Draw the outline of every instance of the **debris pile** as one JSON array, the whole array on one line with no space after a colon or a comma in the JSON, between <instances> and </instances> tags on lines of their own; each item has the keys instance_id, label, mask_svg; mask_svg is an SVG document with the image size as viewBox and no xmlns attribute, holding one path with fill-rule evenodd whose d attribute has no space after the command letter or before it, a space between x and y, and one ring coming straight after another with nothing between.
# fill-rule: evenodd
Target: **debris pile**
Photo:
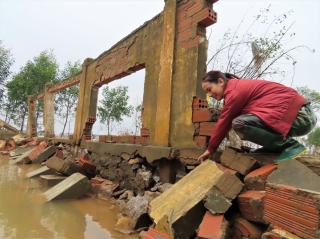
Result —
<instances>
[{"instance_id":1,"label":"debris pile","mask_svg":"<svg viewBox=\"0 0 320 239\"><path fill-rule=\"evenodd\" d=\"M148 200L148 190L144 196L131 196L126 201L122 198L117 199L123 208L122 214L129 217L128 227L132 230L141 231L141 238L158 238L156 236L167 235L163 238L196 238L207 239L212 238L226 239L233 238L237 239L248 238L264 239L275 238L289 238L293 239L302 238L320 238L320 178L317 170L320 165L320 159L302 157L295 160L289 160L276 164L265 164L271 161L274 155L258 155L246 154L228 147L221 156L219 162L208 160L196 167L179 181L172 185L164 192L157 192L154 199ZM134 200L140 201L135 204L141 211L133 217L127 210ZM147 209L145 204L149 202Z\"/></svg>"},{"instance_id":2,"label":"debris pile","mask_svg":"<svg viewBox=\"0 0 320 239\"><path fill-rule=\"evenodd\" d=\"M84 148L80 150L78 159L73 156L74 148L67 144L54 145L53 140L46 138L28 138L22 135L17 135L5 141L0 141L1 152L10 155L10 164L42 164L40 168L28 173L26 177L39 177L39 183L44 187L51 187L43 194L46 200L75 199L85 196L90 196L105 200L116 200L122 210L114 229L127 234L140 232L140 238L192 238L205 239L214 238L225 239L260 238L267 239L272 238L311 239L320 237L320 159L304 157L284 161L277 164L272 163L276 155L248 154L241 150L230 147L212 159L199 164L196 159L202 151L180 150L173 165L177 166L174 176L175 182L166 184L161 180L160 165L166 165L165 159L155 161L151 164L137 153L122 153L118 155L105 154L101 156Z\"/></svg>"}]
</instances>

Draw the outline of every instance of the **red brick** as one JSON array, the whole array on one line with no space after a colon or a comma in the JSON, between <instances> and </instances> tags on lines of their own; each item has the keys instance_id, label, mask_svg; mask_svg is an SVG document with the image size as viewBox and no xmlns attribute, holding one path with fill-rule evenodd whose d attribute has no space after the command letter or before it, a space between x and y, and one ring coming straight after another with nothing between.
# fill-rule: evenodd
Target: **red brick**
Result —
<instances>
[{"instance_id":1,"label":"red brick","mask_svg":"<svg viewBox=\"0 0 320 239\"><path fill-rule=\"evenodd\" d=\"M263 191L247 191L237 196L237 198L239 209L241 213L242 217L250 221L262 223L263 223L267 224L263 218L264 206L265 192Z\"/></svg>"},{"instance_id":2,"label":"red brick","mask_svg":"<svg viewBox=\"0 0 320 239\"><path fill-rule=\"evenodd\" d=\"M178 12L181 12L186 10L192 6L193 5L193 1L189 1L185 2L185 3L180 5L179 7L178 5Z\"/></svg>"},{"instance_id":3,"label":"red brick","mask_svg":"<svg viewBox=\"0 0 320 239\"><path fill-rule=\"evenodd\" d=\"M190 47L198 46L200 43L200 36L197 36L191 40Z\"/></svg>"},{"instance_id":4,"label":"red brick","mask_svg":"<svg viewBox=\"0 0 320 239\"><path fill-rule=\"evenodd\" d=\"M91 130L93 125L93 123L90 123L86 122L85 125L85 129Z\"/></svg>"},{"instance_id":5,"label":"red brick","mask_svg":"<svg viewBox=\"0 0 320 239\"><path fill-rule=\"evenodd\" d=\"M206 99L203 99L195 97L193 98L193 102L192 106L193 110L199 109L203 109L208 108L208 103Z\"/></svg>"},{"instance_id":6,"label":"red brick","mask_svg":"<svg viewBox=\"0 0 320 239\"><path fill-rule=\"evenodd\" d=\"M65 158L63 156L63 150L62 149L58 149L56 152L56 157L60 158L61 159Z\"/></svg>"},{"instance_id":7,"label":"red brick","mask_svg":"<svg viewBox=\"0 0 320 239\"><path fill-rule=\"evenodd\" d=\"M134 144L135 142L135 136L117 136L117 143L130 143Z\"/></svg>"},{"instance_id":8,"label":"red brick","mask_svg":"<svg viewBox=\"0 0 320 239\"><path fill-rule=\"evenodd\" d=\"M206 136L211 136L212 133L215 128L216 124L217 123L211 122L203 122L205 123L200 123L199 135Z\"/></svg>"},{"instance_id":9,"label":"red brick","mask_svg":"<svg viewBox=\"0 0 320 239\"><path fill-rule=\"evenodd\" d=\"M224 219L224 215L213 215L211 212L207 211L199 227L198 237L196 238L201 239L217 239L222 238L222 237L226 232L227 226L228 224L226 220Z\"/></svg>"},{"instance_id":10,"label":"red brick","mask_svg":"<svg viewBox=\"0 0 320 239\"><path fill-rule=\"evenodd\" d=\"M194 140L200 148L205 149L207 148L207 137L205 136L196 136L195 135Z\"/></svg>"},{"instance_id":11,"label":"red brick","mask_svg":"<svg viewBox=\"0 0 320 239\"><path fill-rule=\"evenodd\" d=\"M217 22L217 13L213 11L213 10L209 8L205 8L200 12L195 15L192 19L192 23L194 24L198 23L206 27L207 27Z\"/></svg>"},{"instance_id":12,"label":"red brick","mask_svg":"<svg viewBox=\"0 0 320 239\"><path fill-rule=\"evenodd\" d=\"M149 137L136 136L135 139L135 144L146 144L149 138Z\"/></svg>"},{"instance_id":13,"label":"red brick","mask_svg":"<svg viewBox=\"0 0 320 239\"><path fill-rule=\"evenodd\" d=\"M97 118L89 117L88 117L86 122L91 123L95 123L96 119Z\"/></svg>"},{"instance_id":14,"label":"red brick","mask_svg":"<svg viewBox=\"0 0 320 239\"><path fill-rule=\"evenodd\" d=\"M190 17L201 11L203 8L203 6L200 1L196 1L198 2L192 6L193 7L188 8L187 12L187 16Z\"/></svg>"},{"instance_id":15,"label":"red brick","mask_svg":"<svg viewBox=\"0 0 320 239\"><path fill-rule=\"evenodd\" d=\"M189 29L190 28L192 24L192 19L190 18L188 18L184 20L179 23L178 24L178 32L180 32L186 29Z\"/></svg>"},{"instance_id":16,"label":"red brick","mask_svg":"<svg viewBox=\"0 0 320 239\"><path fill-rule=\"evenodd\" d=\"M186 40L190 38L191 36L191 30L189 29L187 29L183 31L178 33L178 42L181 42Z\"/></svg>"},{"instance_id":17,"label":"red brick","mask_svg":"<svg viewBox=\"0 0 320 239\"><path fill-rule=\"evenodd\" d=\"M85 155L82 155L82 156L78 158L79 166L80 164L81 168L85 169L85 170L90 172L94 172L96 168L96 166L91 163L91 162L86 159Z\"/></svg>"},{"instance_id":18,"label":"red brick","mask_svg":"<svg viewBox=\"0 0 320 239\"><path fill-rule=\"evenodd\" d=\"M83 135L82 138L84 140L91 140L92 138L92 136L90 135Z\"/></svg>"},{"instance_id":19,"label":"red brick","mask_svg":"<svg viewBox=\"0 0 320 239\"><path fill-rule=\"evenodd\" d=\"M106 136L104 135L99 135L99 142L106 142Z\"/></svg>"},{"instance_id":20,"label":"red brick","mask_svg":"<svg viewBox=\"0 0 320 239\"><path fill-rule=\"evenodd\" d=\"M143 137L149 137L150 135L149 134L149 130L147 128L143 127L140 129L140 135Z\"/></svg>"},{"instance_id":21,"label":"red brick","mask_svg":"<svg viewBox=\"0 0 320 239\"><path fill-rule=\"evenodd\" d=\"M106 181L108 180L98 177L93 177L95 178L91 178L91 183L94 184L101 184L105 182Z\"/></svg>"},{"instance_id":22,"label":"red brick","mask_svg":"<svg viewBox=\"0 0 320 239\"><path fill-rule=\"evenodd\" d=\"M206 122L211 121L211 115L209 109L201 109L197 110L194 110L193 113L192 121L193 123L200 122Z\"/></svg>"},{"instance_id":23,"label":"red brick","mask_svg":"<svg viewBox=\"0 0 320 239\"><path fill-rule=\"evenodd\" d=\"M277 168L277 164L269 164L251 172L244 178L244 182L248 190L264 190L265 188L266 180L269 175Z\"/></svg>"},{"instance_id":24,"label":"red brick","mask_svg":"<svg viewBox=\"0 0 320 239\"><path fill-rule=\"evenodd\" d=\"M73 134L70 134L69 137L69 139L73 139Z\"/></svg>"},{"instance_id":25,"label":"red brick","mask_svg":"<svg viewBox=\"0 0 320 239\"><path fill-rule=\"evenodd\" d=\"M263 233L262 229L256 226L245 219L241 218L238 218L235 223L234 226L234 233L233 238L236 239L248 238L253 239L261 239L261 236Z\"/></svg>"},{"instance_id":26,"label":"red brick","mask_svg":"<svg viewBox=\"0 0 320 239\"><path fill-rule=\"evenodd\" d=\"M320 234L320 210L319 203L320 193L304 190L284 185L267 183L266 188L265 202L264 219L268 222L285 230L306 239L317 238Z\"/></svg>"}]
</instances>

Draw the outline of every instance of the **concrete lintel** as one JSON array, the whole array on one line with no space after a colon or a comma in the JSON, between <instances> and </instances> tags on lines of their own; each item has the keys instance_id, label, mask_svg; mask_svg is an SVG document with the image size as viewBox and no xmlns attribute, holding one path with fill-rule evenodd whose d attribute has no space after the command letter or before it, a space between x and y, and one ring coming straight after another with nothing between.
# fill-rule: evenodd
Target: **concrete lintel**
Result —
<instances>
[{"instance_id":1,"label":"concrete lintel","mask_svg":"<svg viewBox=\"0 0 320 239\"><path fill-rule=\"evenodd\" d=\"M26 177L29 178L38 176L43 175L47 175L54 174L55 172L55 171L51 169L46 166L44 166L42 167L37 169L33 171L26 174Z\"/></svg>"},{"instance_id":2,"label":"concrete lintel","mask_svg":"<svg viewBox=\"0 0 320 239\"><path fill-rule=\"evenodd\" d=\"M148 162L151 163L156 160L163 158L172 159L178 156L178 150L174 148L170 147L150 146L151 145L146 146L131 144L106 143L90 141L82 141L81 147L85 147L94 152L102 156L103 154L120 155L124 152L130 154L138 154L143 157L145 157Z\"/></svg>"}]
</instances>

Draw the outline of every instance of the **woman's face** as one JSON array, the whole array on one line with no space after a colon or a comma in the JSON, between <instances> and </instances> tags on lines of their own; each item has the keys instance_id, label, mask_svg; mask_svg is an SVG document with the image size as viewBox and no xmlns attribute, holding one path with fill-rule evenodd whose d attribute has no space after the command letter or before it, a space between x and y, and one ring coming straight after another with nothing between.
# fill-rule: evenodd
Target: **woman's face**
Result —
<instances>
[{"instance_id":1,"label":"woman's face","mask_svg":"<svg viewBox=\"0 0 320 239\"><path fill-rule=\"evenodd\" d=\"M223 98L224 86L225 83L222 78L219 78L218 81L218 83L204 82L202 84L202 89L211 97L219 101Z\"/></svg>"}]
</instances>

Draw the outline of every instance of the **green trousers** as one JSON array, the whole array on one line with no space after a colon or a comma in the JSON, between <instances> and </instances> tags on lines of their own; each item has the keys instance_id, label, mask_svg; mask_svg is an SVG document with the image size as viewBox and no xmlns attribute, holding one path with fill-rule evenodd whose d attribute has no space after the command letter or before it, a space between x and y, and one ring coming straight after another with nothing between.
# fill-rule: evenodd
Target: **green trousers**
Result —
<instances>
[{"instance_id":1,"label":"green trousers","mask_svg":"<svg viewBox=\"0 0 320 239\"><path fill-rule=\"evenodd\" d=\"M315 126L317 122L317 119L309 103L305 103L301 108L287 136L285 137L281 134L273 130L264 123L260 118L255 115L249 114L241 115L234 119L232 123L232 127L241 139L253 142L264 147L252 151L252 153L280 153L279 157L275 159L275 162L279 162L283 160L294 158L305 152L306 148L296 140L291 138L305 135L309 133Z\"/></svg>"}]
</instances>

